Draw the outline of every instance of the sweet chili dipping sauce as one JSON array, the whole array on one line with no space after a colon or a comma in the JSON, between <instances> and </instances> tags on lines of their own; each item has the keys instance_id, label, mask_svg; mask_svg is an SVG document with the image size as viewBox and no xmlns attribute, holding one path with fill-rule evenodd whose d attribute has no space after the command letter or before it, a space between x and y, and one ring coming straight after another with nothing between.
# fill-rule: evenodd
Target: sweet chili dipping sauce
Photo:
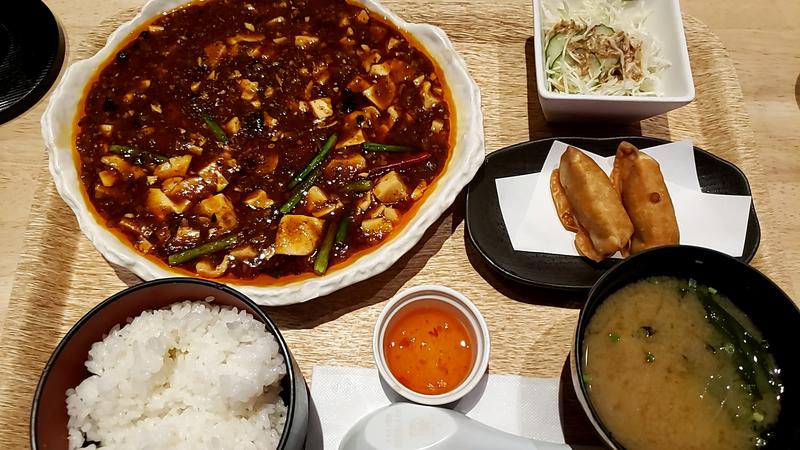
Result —
<instances>
[{"instance_id":1,"label":"sweet chili dipping sauce","mask_svg":"<svg viewBox=\"0 0 800 450\"><path fill-rule=\"evenodd\" d=\"M390 371L401 384L418 393L429 395L434 395L446 393L456 388L466 379L472 368L474 357L474 349L473 338L467 330L460 313L455 308L441 305L431 306L426 305L412 307L400 312L388 325L383 342L385 358Z\"/></svg>"}]
</instances>

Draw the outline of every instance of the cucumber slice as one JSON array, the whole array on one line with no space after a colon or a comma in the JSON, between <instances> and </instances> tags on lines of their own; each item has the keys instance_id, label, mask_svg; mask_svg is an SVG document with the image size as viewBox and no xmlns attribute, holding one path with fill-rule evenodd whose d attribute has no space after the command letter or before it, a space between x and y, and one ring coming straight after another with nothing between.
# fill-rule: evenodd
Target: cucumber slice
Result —
<instances>
[{"instance_id":1,"label":"cucumber slice","mask_svg":"<svg viewBox=\"0 0 800 450\"><path fill-rule=\"evenodd\" d=\"M561 57L565 48L568 36L567 32L559 32L548 41L545 50L545 59L547 68L552 68L557 58Z\"/></svg>"},{"instance_id":2,"label":"cucumber slice","mask_svg":"<svg viewBox=\"0 0 800 450\"><path fill-rule=\"evenodd\" d=\"M595 55L593 54L588 57L588 72L590 77L596 80L602 72L602 67L600 59Z\"/></svg>"},{"instance_id":3,"label":"cucumber slice","mask_svg":"<svg viewBox=\"0 0 800 450\"><path fill-rule=\"evenodd\" d=\"M608 72L612 70L618 63L619 59L618 57L606 57L599 59L601 72Z\"/></svg>"},{"instance_id":4,"label":"cucumber slice","mask_svg":"<svg viewBox=\"0 0 800 450\"><path fill-rule=\"evenodd\" d=\"M600 24L602 25L597 25L593 28L593 32L600 35L611 35L615 34L615 30L613 28Z\"/></svg>"}]
</instances>

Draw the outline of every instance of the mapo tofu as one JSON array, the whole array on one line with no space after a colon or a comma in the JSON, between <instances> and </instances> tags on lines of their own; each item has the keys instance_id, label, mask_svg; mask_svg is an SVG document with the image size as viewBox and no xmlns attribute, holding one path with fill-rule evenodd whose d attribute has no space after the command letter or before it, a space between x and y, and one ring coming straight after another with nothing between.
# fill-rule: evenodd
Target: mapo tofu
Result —
<instances>
[{"instance_id":1,"label":"mapo tofu","mask_svg":"<svg viewBox=\"0 0 800 450\"><path fill-rule=\"evenodd\" d=\"M101 69L85 96L83 115L77 124L76 143L86 195L105 224L143 254L204 277L274 278L311 273L324 274L330 267L356 257L400 231L437 176L444 170L451 151L451 116L448 93L436 65L413 40L368 11L344 1L316 0L212 0L186 6L159 17L144 27Z\"/></svg>"}]
</instances>

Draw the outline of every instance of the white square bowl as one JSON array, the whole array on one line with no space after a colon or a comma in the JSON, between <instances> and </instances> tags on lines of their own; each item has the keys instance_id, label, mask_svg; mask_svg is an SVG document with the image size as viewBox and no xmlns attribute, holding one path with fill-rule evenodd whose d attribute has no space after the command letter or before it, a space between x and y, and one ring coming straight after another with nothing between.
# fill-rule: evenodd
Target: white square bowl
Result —
<instances>
[{"instance_id":1,"label":"white square bowl","mask_svg":"<svg viewBox=\"0 0 800 450\"><path fill-rule=\"evenodd\" d=\"M695 98L695 90L693 82L679 4L678 0L635 0L652 13L645 23L646 31L661 43L661 56L669 61L671 65L660 74L662 95L657 97L641 96L615 96L559 93L548 90L544 65L544 36L546 31L542 27L542 3L559 2L563 0L533 0L536 83L540 104L547 121L558 122L592 121L611 122L631 122L662 114L689 103ZM577 3L581 0L568 0L568 3Z\"/></svg>"}]
</instances>

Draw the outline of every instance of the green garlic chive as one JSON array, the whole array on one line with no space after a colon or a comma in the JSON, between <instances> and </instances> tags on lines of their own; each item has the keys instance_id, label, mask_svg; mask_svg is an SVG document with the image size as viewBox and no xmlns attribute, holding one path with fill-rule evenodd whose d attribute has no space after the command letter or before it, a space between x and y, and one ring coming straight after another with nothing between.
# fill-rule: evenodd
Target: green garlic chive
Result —
<instances>
[{"instance_id":1,"label":"green garlic chive","mask_svg":"<svg viewBox=\"0 0 800 450\"><path fill-rule=\"evenodd\" d=\"M714 295L718 293L717 289L710 287L709 286L708 291L711 295Z\"/></svg>"},{"instance_id":2,"label":"green garlic chive","mask_svg":"<svg viewBox=\"0 0 800 450\"><path fill-rule=\"evenodd\" d=\"M616 333L614 332L609 332L608 335L609 339L613 342L615 343L620 341L621 337Z\"/></svg>"},{"instance_id":3,"label":"green garlic chive","mask_svg":"<svg viewBox=\"0 0 800 450\"><path fill-rule=\"evenodd\" d=\"M651 352L647 352L645 356L645 360L647 363L651 363L655 361L655 357Z\"/></svg>"}]
</instances>

